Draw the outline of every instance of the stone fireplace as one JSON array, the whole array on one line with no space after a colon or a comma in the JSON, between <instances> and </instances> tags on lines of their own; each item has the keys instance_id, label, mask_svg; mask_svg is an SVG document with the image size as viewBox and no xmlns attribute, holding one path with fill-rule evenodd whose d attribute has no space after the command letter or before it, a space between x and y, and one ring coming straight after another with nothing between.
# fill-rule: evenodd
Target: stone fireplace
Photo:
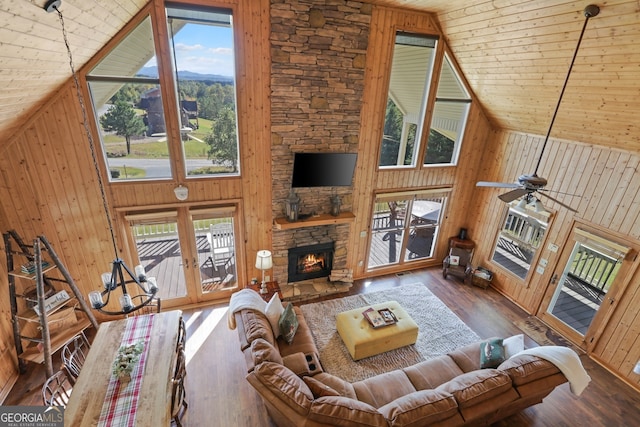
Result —
<instances>
[{"instance_id":1,"label":"stone fireplace","mask_svg":"<svg viewBox=\"0 0 640 427\"><path fill-rule=\"evenodd\" d=\"M289 248L288 253L288 282L295 282L329 276L332 269L334 250L334 241L329 243L317 244L299 247Z\"/></svg>"}]
</instances>

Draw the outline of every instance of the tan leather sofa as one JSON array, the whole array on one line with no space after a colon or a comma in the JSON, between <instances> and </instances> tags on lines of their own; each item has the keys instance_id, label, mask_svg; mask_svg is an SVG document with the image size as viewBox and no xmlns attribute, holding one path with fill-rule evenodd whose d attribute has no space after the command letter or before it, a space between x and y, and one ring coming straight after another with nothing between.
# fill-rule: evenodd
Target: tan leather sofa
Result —
<instances>
[{"instance_id":1,"label":"tan leather sofa","mask_svg":"<svg viewBox=\"0 0 640 427\"><path fill-rule=\"evenodd\" d=\"M300 324L292 344L275 338L268 320L261 312L245 308L234 313L240 343L248 368L247 380L261 396L272 420L279 426L441 426L488 425L540 402L557 386L568 380L554 364L532 355L513 356L495 369L480 369L480 343L468 345L449 354L353 383L348 382L323 371L312 335L300 310L294 307Z\"/></svg>"}]
</instances>

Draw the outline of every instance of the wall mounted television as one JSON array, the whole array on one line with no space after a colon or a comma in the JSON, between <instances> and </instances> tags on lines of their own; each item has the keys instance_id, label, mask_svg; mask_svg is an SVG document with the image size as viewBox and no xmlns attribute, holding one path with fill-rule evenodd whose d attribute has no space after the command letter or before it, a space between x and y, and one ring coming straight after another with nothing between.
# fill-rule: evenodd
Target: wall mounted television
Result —
<instances>
[{"instance_id":1,"label":"wall mounted television","mask_svg":"<svg viewBox=\"0 0 640 427\"><path fill-rule=\"evenodd\" d=\"M351 186L357 157L357 153L295 153L293 170L292 183L292 188L309 187Z\"/></svg>"}]
</instances>

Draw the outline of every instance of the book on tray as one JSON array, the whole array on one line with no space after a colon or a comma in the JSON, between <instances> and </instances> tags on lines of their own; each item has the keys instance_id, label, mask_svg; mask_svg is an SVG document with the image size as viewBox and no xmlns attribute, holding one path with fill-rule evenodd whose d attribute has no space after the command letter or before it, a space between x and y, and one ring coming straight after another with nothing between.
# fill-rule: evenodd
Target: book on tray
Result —
<instances>
[{"instance_id":1,"label":"book on tray","mask_svg":"<svg viewBox=\"0 0 640 427\"><path fill-rule=\"evenodd\" d=\"M363 311L363 315L366 320L370 323L373 328L376 328L393 324L397 323L397 319L391 310L387 308L376 310L372 308L368 308L367 310Z\"/></svg>"}]
</instances>

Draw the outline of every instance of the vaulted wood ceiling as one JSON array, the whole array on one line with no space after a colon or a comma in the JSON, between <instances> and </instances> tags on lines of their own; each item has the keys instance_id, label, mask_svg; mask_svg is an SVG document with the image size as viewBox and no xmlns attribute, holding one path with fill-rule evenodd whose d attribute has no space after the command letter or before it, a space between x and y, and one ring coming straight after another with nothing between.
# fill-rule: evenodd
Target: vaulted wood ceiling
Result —
<instances>
[{"instance_id":1,"label":"vaulted wood ceiling","mask_svg":"<svg viewBox=\"0 0 640 427\"><path fill-rule=\"evenodd\" d=\"M431 12L436 15L448 44L471 88L496 127L540 135L546 133L584 21L583 9L590 3L559 0L496 0L471 2L467 0L369 0L377 4L403 7ZM595 3L601 7L600 15L590 19L551 137L609 146L635 151L640 150L640 122L637 118L640 111L640 4L635 0L610 0ZM51 96L70 76L69 65L57 13L45 13L42 7L47 0L0 0L0 141L6 142L28 119L29 115ZM76 68L80 67L123 27L148 0L63 0L61 7Z\"/></svg>"}]
</instances>

